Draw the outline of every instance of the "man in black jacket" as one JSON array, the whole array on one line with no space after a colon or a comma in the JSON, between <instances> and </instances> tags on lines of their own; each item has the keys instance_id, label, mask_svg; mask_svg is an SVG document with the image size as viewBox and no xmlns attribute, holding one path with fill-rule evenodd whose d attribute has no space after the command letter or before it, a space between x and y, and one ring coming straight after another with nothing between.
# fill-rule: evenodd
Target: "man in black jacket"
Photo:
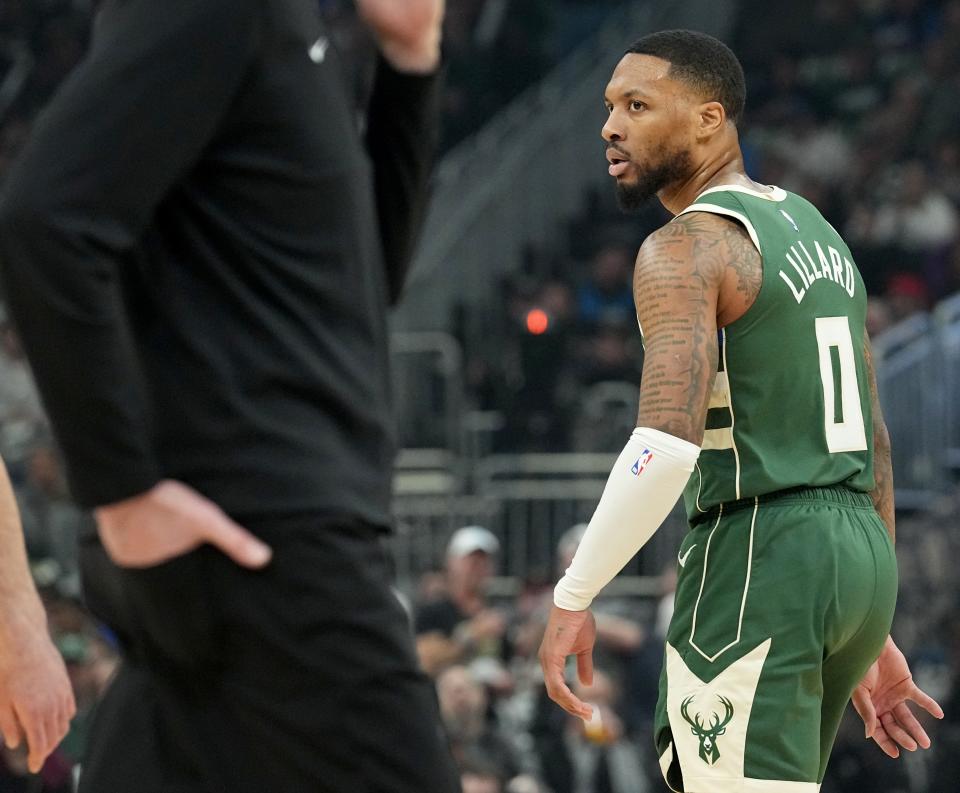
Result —
<instances>
[{"instance_id":1,"label":"man in black jacket","mask_svg":"<svg viewBox=\"0 0 960 793\"><path fill-rule=\"evenodd\" d=\"M437 136L437 67L444 0L355 0L380 49L380 62L362 138L316 0L106 0L96 22L91 50L42 115L0 198L0 262L9 303L67 461L73 494L96 514L100 543L88 544L83 560L88 601L121 635L129 658L101 707L80 789L91 793L237 791L451 791L457 784L437 725L435 697L417 665L401 608L392 594L380 536L387 528L394 435L390 414L386 309L398 297L425 205L425 188Z\"/></svg>"}]
</instances>

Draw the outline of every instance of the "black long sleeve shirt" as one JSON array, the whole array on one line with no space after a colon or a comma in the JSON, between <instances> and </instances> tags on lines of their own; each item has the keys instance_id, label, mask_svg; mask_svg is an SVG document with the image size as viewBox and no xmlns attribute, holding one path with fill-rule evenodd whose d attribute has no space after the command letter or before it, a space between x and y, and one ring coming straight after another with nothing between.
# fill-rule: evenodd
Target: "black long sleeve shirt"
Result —
<instances>
[{"instance_id":1,"label":"black long sleeve shirt","mask_svg":"<svg viewBox=\"0 0 960 793\"><path fill-rule=\"evenodd\" d=\"M82 506L104 505L143 492L165 477L191 484L237 518L305 513L344 514L386 526L394 445L389 387L386 311L399 292L425 202L425 188L437 137L437 79L397 73L380 62L364 140L314 0L107 0L98 16L90 51L41 116L0 197L0 262L8 301L66 459L72 491Z\"/></svg>"}]
</instances>

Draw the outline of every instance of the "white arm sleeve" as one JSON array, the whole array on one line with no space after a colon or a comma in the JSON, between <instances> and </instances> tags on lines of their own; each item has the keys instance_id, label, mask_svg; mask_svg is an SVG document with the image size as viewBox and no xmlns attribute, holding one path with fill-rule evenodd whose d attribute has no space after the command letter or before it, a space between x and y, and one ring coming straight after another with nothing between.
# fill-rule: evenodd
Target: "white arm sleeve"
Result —
<instances>
[{"instance_id":1,"label":"white arm sleeve","mask_svg":"<svg viewBox=\"0 0 960 793\"><path fill-rule=\"evenodd\" d=\"M648 428L636 428L611 471L601 498L570 566L554 589L554 604L560 608L576 611L587 609L596 595L627 563L650 538L670 512L683 490L699 456L700 448L689 442L663 432Z\"/></svg>"}]
</instances>

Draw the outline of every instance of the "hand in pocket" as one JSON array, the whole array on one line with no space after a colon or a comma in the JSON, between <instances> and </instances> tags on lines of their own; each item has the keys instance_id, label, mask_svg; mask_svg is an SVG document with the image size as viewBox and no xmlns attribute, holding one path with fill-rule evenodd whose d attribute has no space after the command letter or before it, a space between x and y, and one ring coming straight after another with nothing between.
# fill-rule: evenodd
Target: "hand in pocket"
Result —
<instances>
[{"instance_id":1,"label":"hand in pocket","mask_svg":"<svg viewBox=\"0 0 960 793\"><path fill-rule=\"evenodd\" d=\"M215 504L188 486L176 481L164 480L143 494L94 510L101 540L113 562L121 567L132 568L152 567L188 553L205 543L213 545L241 566L256 569L265 566L271 558L271 549L249 532L234 522Z\"/></svg>"}]
</instances>

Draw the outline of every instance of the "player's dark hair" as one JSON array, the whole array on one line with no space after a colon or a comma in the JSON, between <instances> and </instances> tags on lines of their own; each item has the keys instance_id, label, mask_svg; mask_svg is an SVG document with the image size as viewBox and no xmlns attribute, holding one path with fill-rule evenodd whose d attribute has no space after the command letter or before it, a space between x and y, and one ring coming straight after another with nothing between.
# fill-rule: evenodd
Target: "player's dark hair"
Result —
<instances>
[{"instance_id":1,"label":"player's dark hair","mask_svg":"<svg viewBox=\"0 0 960 793\"><path fill-rule=\"evenodd\" d=\"M743 112L746 93L743 69L736 56L724 43L713 37L703 33L687 30L668 30L650 34L638 40L627 50L627 54L644 54L660 58L671 63L669 75L688 84L708 99L720 102L724 108L727 116L735 125L740 122Z\"/></svg>"}]
</instances>

